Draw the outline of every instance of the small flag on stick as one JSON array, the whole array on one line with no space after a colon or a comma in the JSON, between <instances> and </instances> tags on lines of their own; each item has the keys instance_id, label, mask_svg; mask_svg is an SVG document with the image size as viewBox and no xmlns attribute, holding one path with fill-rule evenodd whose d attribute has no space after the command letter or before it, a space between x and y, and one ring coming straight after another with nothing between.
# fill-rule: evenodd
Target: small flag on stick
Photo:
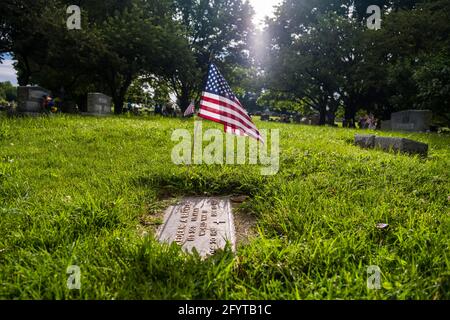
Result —
<instances>
[{"instance_id":1,"label":"small flag on stick","mask_svg":"<svg viewBox=\"0 0 450 320\"><path fill-rule=\"evenodd\" d=\"M211 64L209 68L208 78L205 90L202 94L200 105L199 117L208 120L223 124L224 126L224 131L231 134L243 136L248 136L264 143L264 142L257 128L252 121L248 114L232 91L228 84L215 65Z\"/></svg>"},{"instance_id":2,"label":"small flag on stick","mask_svg":"<svg viewBox=\"0 0 450 320\"><path fill-rule=\"evenodd\" d=\"M188 108L186 110L184 114L184 117L187 117L194 114L195 112L195 105L193 101L192 101Z\"/></svg>"}]
</instances>

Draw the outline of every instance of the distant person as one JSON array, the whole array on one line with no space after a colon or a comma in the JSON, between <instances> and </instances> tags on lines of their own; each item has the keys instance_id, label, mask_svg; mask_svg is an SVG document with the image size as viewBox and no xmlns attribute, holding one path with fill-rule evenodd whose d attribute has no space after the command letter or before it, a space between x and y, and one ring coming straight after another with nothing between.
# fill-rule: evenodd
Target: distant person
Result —
<instances>
[{"instance_id":1,"label":"distant person","mask_svg":"<svg viewBox=\"0 0 450 320\"><path fill-rule=\"evenodd\" d=\"M373 114L370 114L367 123L368 121L368 129L373 130L375 130L377 126L377 122Z\"/></svg>"},{"instance_id":2,"label":"distant person","mask_svg":"<svg viewBox=\"0 0 450 320\"><path fill-rule=\"evenodd\" d=\"M367 127L367 114L366 116L360 117L359 121L359 125L360 129L366 129Z\"/></svg>"},{"instance_id":3,"label":"distant person","mask_svg":"<svg viewBox=\"0 0 450 320\"><path fill-rule=\"evenodd\" d=\"M56 113L57 111L57 109L55 105L55 101L51 98L53 97L48 96L47 99L47 109L49 112Z\"/></svg>"}]
</instances>

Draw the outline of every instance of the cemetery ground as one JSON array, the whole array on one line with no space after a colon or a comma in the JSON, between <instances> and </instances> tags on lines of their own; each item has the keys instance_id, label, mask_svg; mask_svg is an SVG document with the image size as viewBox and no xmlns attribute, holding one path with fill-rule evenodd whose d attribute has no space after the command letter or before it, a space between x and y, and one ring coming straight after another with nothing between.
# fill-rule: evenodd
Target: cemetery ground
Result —
<instances>
[{"instance_id":1,"label":"cemetery ground","mask_svg":"<svg viewBox=\"0 0 450 320\"><path fill-rule=\"evenodd\" d=\"M171 163L172 131L176 128L194 129L193 120L150 118L57 116L49 118L0 118L0 298L7 299L450 299L450 135L375 132L380 135L405 137L428 143L430 148L427 158L362 149L352 144L357 130L257 122L258 128L280 128L280 172L274 176L261 176L259 166L177 166ZM235 255L228 248L205 260L182 252L176 245L162 245L154 239L155 228L162 223L161 212L174 198L195 195L233 195L250 196L238 209L239 213L255 223L246 240L239 242ZM381 268L381 290L372 290L367 287L367 268L373 264ZM81 269L81 290L67 289L67 268L75 264ZM388 224L387 228L377 229L378 222ZM204 122L204 128L222 126Z\"/></svg>"}]
</instances>

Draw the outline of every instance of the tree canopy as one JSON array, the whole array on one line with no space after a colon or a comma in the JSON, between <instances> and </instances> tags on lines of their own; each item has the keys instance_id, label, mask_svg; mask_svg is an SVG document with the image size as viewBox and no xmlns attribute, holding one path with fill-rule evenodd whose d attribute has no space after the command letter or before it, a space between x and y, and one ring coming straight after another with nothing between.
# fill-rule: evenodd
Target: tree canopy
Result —
<instances>
[{"instance_id":1,"label":"tree canopy","mask_svg":"<svg viewBox=\"0 0 450 320\"><path fill-rule=\"evenodd\" d=\"M0 103L8 102L12 102L17 100L17 92L14 86L9 82L0 82Z\"/></svg>"},{"instance_id":2,"label":"tree canopy","mask_svg":"<svg viewBox=\"0 0 450 320\"><path fill-rule=\"evenodd\" d=\"M265 62L267 77L266 85L269 89L292 96L293 101L301 101L320 114L320 124L333 123L338 106L344 106L346 122L354 124L357 111L362 109L375 114L381 118L388 118L393 111L417 108L427 108L433 110L437 116L448 121L447 70L449 66L449 14L450 4L446 1L335 1L307 0L303 1L285 0L276 11L276 16L268 24L267 31L270 36L270 41L266 49L267 57ZM367 28L365 22L367 6L377 4L383 9L382 28L375 31Z\"/></svg>"},{"instance_id":3,"label":"tree canopy","mask_svg":"<svg viewBox=\"0 0 450 320\"><path fill-rule=\"evenodd\" d=\"M156 74L162 76L170 76L175 72L177 63L187 64L192 58L189 53L187 42L180 27L172 18L174 13L170 1L152 0L148 1L140 0L95 2L86 1L81 3L83 21L81 30L68 30L65 23L67 5L70 1L55 0L30 2L26 1L7 0L6 7L8 14L3 32L9 40L3 51L12 52L17 61L17 68L19 72L19 84L24 85L35 83L46 87L54 92L59 92L62 87L76 96L86 94L88 90L101 91L112 95L116 113L121 113L125 96L132 82L137 78L145 74ZM24 14L23 10L34 14Z\"/></svg>"},{"instance_id":4,"label":"tree canopy","mask_svg":"<svg viewBox=\"0 0 450 320\"><path fill-rule=\"evenodd\" d=\"M449 102L450 3L445 0L284 0L277 8L273 18L268 19L264 30L258 32L252 22L253 9L246 0L137 0L75 1L81 8L82 30L68 30L66 26L66 8L74 2L66 0L4 0L0 9L0 53L11 53L16 61L19 85L36 84L46 87L56 93L65 92L82 107L88 91L100 91L112 96L116 113L121 113L124 101L130 99L140 101L138 94L149 95L137 87L147 82L152 88L152 102L162 104L171 94L175 94L183 111L192 99L198 100L203 87L209 62L216 63L246 107L252 111L269 106L278 110L320 114L320 124L334 124L337 111L342 109L346 124L353 125L358 111L370 112L383 119L387 119L393 111L416 108L432 109L438 122L449 124ZM382 11L381 30L370 30L366 24L369 5L378 5Z\"/></svg>"}]
</instances>

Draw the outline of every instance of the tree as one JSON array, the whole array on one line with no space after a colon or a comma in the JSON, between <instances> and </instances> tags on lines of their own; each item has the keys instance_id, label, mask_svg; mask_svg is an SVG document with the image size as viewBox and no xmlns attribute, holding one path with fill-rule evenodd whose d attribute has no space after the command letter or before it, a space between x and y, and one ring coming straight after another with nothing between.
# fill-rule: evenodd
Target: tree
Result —
<instances>
[{"instance_id":1,"label":"tree","mask_svg":"<svg viewBox=\"0 0 450 320\"><path fill-rule=\"evenodd\" d=\"M168 5L163 7L163 1L136 1L130 8L126 8L121 12L117 12L101 24L97 26L95 31L100 40L102 46L95 56L95 63L102 78L106 83L109 90L112 94L116 113L120 115L122 111L124 98L129 87L134 79L143 74L154 74L172 76L170 66L190 58L184 39L178 36L180 31L171 19L171 12Z\"/></svg>"},{"instance_id":2,"label":"tree","mask_svg":"<svg viewBox=\"0 0 450 320\"><path fill-rule=\"evenodd\" d=\"M450 65L450 61L447 54L450 50L450 40L448 36L450 32L450 4L446 1L439 0L418 4L412 10L399 10L388 15L385 20L383 28L375 34L373 40L375 44L373 52L385 76L385 85L388 89L385 93L385 101L381 109L384 118L389 118L391 112L408 109L421 108L430 109L444 120L447 114L445 105L446 87L445 83L447 69Z\"/></svg>"},{"instance_id":3,"label":"tree","mask_svg":"<svg viewBox=\"0 0 450 320\"><path fill-rule=\"evenodd\" d=\"M253 25L251 21L253 12L251 7L248 3L241 0L174 0L174 7L176 12L175 19L183 25L188 43L192 54L195 58L194 63L177 63L178 68L174 74L166 79L177 97L181 108L185 110L193 98L199 99L199 95L205 82L209 63L213 61L218 64L224 76L228 77L236 66L250 66L248 44L253 33Z\"/></svg>"},{"instance_id":4,"label":"tree","mask_svg":"<svg viewBox=\"0 0 450 320\"><path fill-rule=\"evenodd\" d=\"M278 111L283 113L290 112L299 112L304 115L310 115L310 109L304 104L300 101L296 100L295 96L275 91L267 90L262 93L257 102L261 107L266 108L268 107L272 110Z\"/></svg>"},{"instance_id":5,"label":"tree","mask_svg":"<svg viewBox=\"0 0 450 320\"><path fill-rule=\"evenodd\" d=\"M5 82L0 82L0 100L4 100L8 102L16 101L17 99L17 88L12 85L9 81Z\"/></svg>"},{"instance_id":6,"label":"tree","mask_svg":"<svg viewBox=\"0 0 450 320\"><path fill-rule=\"evenodd\" d=\"M276 17L270 21L267 31L270 35L271 40L267 49L268 54L265 60L268 81L267 85L270 89L281 92L285 96L294 95L295 99L308 107L317 111L320 116L320 124L334 124L335 113L340 104L340 99L344 96L338 94L342 89L342 82L345 76L341 67L343 59L349 56L345 50L353 50L346 43L349 35L345 35L344 28L352 2L316 0L302 1L286 0L278 8L275 15Z\"/></svg>"},{"instance_id":7,"label":"tree","mask_svg":"<svg viewBox=\"0 0 450 320\"><path fill-rule=\"evenodd\" d=\"M125 97L125 101L127 102L141 104L147 104L152 103L152 95L150 91L150 88L148 84L143 78L138 78L133 81L128 90Z\"/></svg>"},{"instance_id":8,"label":"tree","mask_svg":"<svg viewBox=\"0 0 450 320\"><path fill-rule=\"evenodd\" d=\"M355 92L359 92L360 88L357 88L350 78L350 73L359 66L361 59L359 52L355 46L356 40L359 36L360 28L355 22L342 17L333 12L318 17L314 26L309 28L308 33L296 34L291 35L290 44L276 46L271 58L272 63L268 63L270 77L269 86L279 91L292 94L304 104L317 111L320 116L319 124L334 124L335 112L345 99L349 110L356 97ZM353 112L348 112L348 118L353 118Z\"/></svg>"},{"instance_id":9,"label":"tree","mask_svg":"<svg viewBox=\"0 0 450 320\"><path fill-rule=\"evenodd\" d=\"M425 106L423 97L431 95L437 97L437 86L433 89L426 86L426 79L431 80L431 76L442 87L445 97L445 71L438 73L436 66L445 67L445 58L433 59L436 55L450 51L448 34L450 33L448 22L450 18L448 1L437 0L433 1L353 1L343 1L340 6L334 1L307 0L303 1L285 0L276 12L276 17L270 22L267 30L270 35L271 40L267 49L266 69L268 87L287 96L292 95L320 113L320 124L333 122L337 108L343 105L346 123L355 123L355 116L361 108L382 118L389 118L392 111ZM371 31L364 25L366 4L379 4L384 10L382 30ZM444 109L441 105L429 109ZM354 9L353 16L349 15L349 9ZM425 61L432 59L432 66ZM443 118L446 112L439 112Z\"/></svg>"},{"instance_id":10,"label":"tree","mask_svg":"<svg viewBox=\"0 0 450 320\"><path fill-rule=\"evenodd\" d=\"M46 9L56 9L56 2L51 0L50 1L38 0L34 1L16 0L4 0L0 9L0 38L1 40L0 53L13 53L15 58L19 60L17 67L19 70L18 79L19 85L25 85L30 83L30 78L33 72L31 64L31 57L36 61L40 62L45 60L47 56L48 38L48 31L52 30L49 17L46 13ZM48 11L53 13L53 10ZM49 16L54 18L54 15Z\"/></svg>"},{"instance_id":11,"label":"tree","mask_svg":"<svg viewBox=\"0 0 450 320\"><path fill-rule=\"evenodd\" d=\"M433 55L419 68L414 72L413 79L416 83L418 88L416 106L420 108L432 110L435 115L438 122L447 126L450 127L450 56L447 52L437 55Z\"/></svg>"},{"instance_id":12,"label":"tree","mask_svg":"<svg viewBox=\"0 0 450 320\"><path fill-rule=\"evenodd\" d=\"M1 29L2 37L8 40L6 50L11 51L18 62L16 66L19 76L19 84L24 85L34 83L42 85L55 92L59 92L61 87L81 97L89 90L102 91L112 96L116 113L121 113L125 95L133 80L143 74L156 74L162 76L170 76L177 61L183 62L192 58L185 39L177 23L172 20L173 14L170 0L138 0L116 1L110 0L103 2L81 1L83 23L81 30L66 30L66 6L72 1L62 0L39 1L32 2L20 0L6 0L4 10L6 17Z\"/></svg>"},{"instance_id":13,"label":"tree","mask_svg":"<svg viewBox=\"0 0 450 320\"><path fill-rule=\"evenodd\" d=\"M360 21L364 20L367 15L367 9L369 6L376 5L386 13L390 11L407 10L413 9L419 4L427 0L354 0L354 14Z\"/></svg>"}]
</instances>

